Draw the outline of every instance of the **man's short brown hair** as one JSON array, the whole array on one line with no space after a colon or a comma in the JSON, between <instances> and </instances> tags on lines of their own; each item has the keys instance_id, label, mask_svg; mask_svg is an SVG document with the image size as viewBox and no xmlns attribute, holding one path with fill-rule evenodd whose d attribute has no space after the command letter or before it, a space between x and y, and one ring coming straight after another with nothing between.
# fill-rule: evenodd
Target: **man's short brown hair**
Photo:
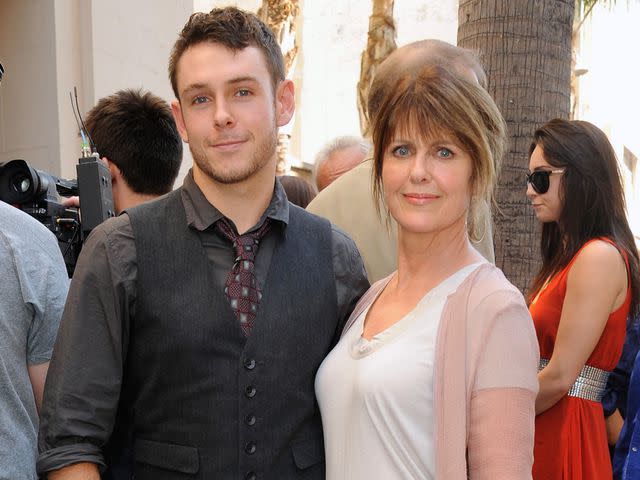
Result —
<instances>
[{"instance_id":1,"label":"man's short brown hair","mask_svg":"<svg viewBox=\"0 0 640 480\"><path fill-rule=\"evenodd\" d=\"M127 185L135 192L140 194L161 195L171 191L182 161L183 144L169 106L166 101L147 91L126 89L100 99L87 115L85 122L85 126L101 157L105 157L119 168Z\"/></svg>"},{"instance_id":2,"label":"man's short brown hair","mask_svg":"<svg viewBox=\"0 0 640 480\"><path fill-rule=\"evenodd\" d=\"M262 51L270 74L274 91L279 82L285 79L284 61L281 49L273 33L268 26L252 13L243 11L234 7L214 8L208 13L199 12L192 14L180 33L178 38L174 45L170 56L169 69L169 75L173 91L178 100L179 94L177 84L177 65L184 52L189 48L200 43L208 42L222 45L235 52L250 46L256 47Z\"/></svg>"}]
</instances>

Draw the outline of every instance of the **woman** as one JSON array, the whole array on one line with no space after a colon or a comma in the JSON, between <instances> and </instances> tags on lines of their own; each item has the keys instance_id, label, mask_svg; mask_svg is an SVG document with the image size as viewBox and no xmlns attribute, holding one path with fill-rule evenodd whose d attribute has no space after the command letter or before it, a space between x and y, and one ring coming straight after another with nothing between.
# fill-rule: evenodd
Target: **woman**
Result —
<instances>
[{"instance_id":1,"label":"woman","mask_svg":"<svg viewBox=\"0 0 640 480\"><path fill-rule=\"evenodd\" d=\"M527 193L538 219L542 224L542 267L532 283L530 309L534 321L541 352L539 379L540 389L536 402L536 429L534 478L547 480L575 478L601 480L612 477L601 399L608 375L617 363L624 341L626 320L630 312L637 312L640 298L638 271L638 254L626 218L622 182L614 152L604 133L589 122L554 119L536 131L530 153Z\"/></svg>"},{"instance_id":2,"label":"woman","mask_svg":"<svg viewBox=\"0 0 640 480\"><path fill-rule=\"evenodd\" d=\"M473 225L473 208L491 199L505 140L504 121L489 95L475 83L464 81L435 66L414 74L406 74L387 95L373 123L374 163L374 190L398 224L398 271L373 285L355 309L338 344L321 365L316 378L316 391L322 415L328 479L520 479L531 478L536 370L538 354L532 322L521 294L470 245L468 226L476 236L481 235Z\"/></svg>"}]
</instances>

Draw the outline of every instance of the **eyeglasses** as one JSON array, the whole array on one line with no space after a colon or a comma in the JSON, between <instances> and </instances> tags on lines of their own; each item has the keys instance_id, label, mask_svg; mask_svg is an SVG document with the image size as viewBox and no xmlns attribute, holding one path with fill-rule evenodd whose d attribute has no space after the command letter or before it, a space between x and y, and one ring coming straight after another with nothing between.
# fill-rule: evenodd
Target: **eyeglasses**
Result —
<instances>
[{"instance_id":1,"label":"eyeglasses","mask_svg":"<svg viewBox=\"0 0 640 480\"><path fill-rule=\"evenodd\" d=\"M527 183L532 185L534 191L540 194L546 193L549 189L550 183L549 178L551 174L557 174L564 173L564 169L558 169L556 170L538 170L533 172L529 174L525 174Z\"/></svg>"}]
</instances>

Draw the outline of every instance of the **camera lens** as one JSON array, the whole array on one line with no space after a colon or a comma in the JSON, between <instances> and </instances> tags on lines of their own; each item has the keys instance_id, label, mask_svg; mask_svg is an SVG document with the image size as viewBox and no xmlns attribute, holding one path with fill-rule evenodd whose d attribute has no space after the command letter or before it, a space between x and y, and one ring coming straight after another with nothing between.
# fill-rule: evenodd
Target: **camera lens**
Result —
<instances>
[{"instance_id":1,"label":"camera lens","mask_svg":"<svg viewBox=\"0 0 640 480\"><path fill-rule=\"evenodd\" d=\"M27 193L31 186L31 181L28 177L24 176L19 176L21 177L14 178L12 183L12 187L15 192L21 194Z\"/></svg>"}]
</instances>

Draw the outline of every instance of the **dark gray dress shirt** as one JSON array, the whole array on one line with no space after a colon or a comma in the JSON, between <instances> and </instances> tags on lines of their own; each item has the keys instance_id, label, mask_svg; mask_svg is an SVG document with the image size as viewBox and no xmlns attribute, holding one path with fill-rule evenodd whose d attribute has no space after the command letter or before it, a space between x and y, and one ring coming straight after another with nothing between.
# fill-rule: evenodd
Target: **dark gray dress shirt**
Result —
<instances>
[{"instance_id":1,"label":"dark gray dress shirt","mask_svg":"<svg viewBox=\"0 0 640 480\"><path fill-rule=\"evenodd\" d=\"M83 441L97 426L107 434L113 429L126 350L129 320L135 318L137 261L134 235L128 214L123 214L96 227L85 244L74 274L58 337L45 393L39 443L41 454L38 469L53 470L76 462L91 462L103 465L104 461L99 447L92 442ZM236 258L231 242L220 234L214 225L223 215L205 198L190 172L183 183L182 200L189 227L197 230L209 260L216 286L223 290L227 275ZM338 309L341 327L346 322L357 301L369 287L363 262L355 244L346 234L332 226L332 247ZM268 207L258 222L250 231L256 229L269 217L274 224L260 243L255 263L256 280L262 289L279 235L286 235L290 206L280 182L276 181L273 196ZM87 431L82 430L82 422L78 422L78 412L70 410L59 400L67 395L77 398L81 395L91 407L81 414L91 424ZM94 395L86 380L89 375L98 384L115 386L112 396ZM43 449L49 433L58 437L63 433L70 440L66 445ZM41 464L44 453L46 466ZM73 372L79 372L80 382Z\"/></svg>"}]
</instances>

